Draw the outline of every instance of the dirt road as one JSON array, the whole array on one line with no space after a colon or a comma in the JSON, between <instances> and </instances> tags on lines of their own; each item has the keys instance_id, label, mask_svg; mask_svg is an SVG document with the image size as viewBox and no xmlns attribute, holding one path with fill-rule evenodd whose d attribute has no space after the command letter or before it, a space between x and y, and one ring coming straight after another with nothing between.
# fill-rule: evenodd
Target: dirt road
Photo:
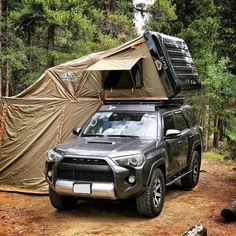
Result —
<instances>
[{"instance_id":1,"label":"dirt road","mask_svg":"<svg viewBox=\"0 0 236 236\"><path fill-rule=\"evenodd\" d=\"M220 212L223 207L232 201L236 199L236 162L209 159L204 157L199 185L192 191L184 191L178 183L167 190L165 202L163 211L160 216L153 219L139 217L136 210L134 201L131 200L118 202L102 201L79 202L78 209L67 212L59 212L53 209L50 204L47 196L40 196L12 193L0 192L0 236L7 235L63 235L67 236L74 235L117 235L128 236L132 235L157 236L180 235L192 226L196 224L202 224L208 229L208 235L217 236L231 236L236 235L236 221L227 224L220 216Z\"/></svg>"}]
</instances>

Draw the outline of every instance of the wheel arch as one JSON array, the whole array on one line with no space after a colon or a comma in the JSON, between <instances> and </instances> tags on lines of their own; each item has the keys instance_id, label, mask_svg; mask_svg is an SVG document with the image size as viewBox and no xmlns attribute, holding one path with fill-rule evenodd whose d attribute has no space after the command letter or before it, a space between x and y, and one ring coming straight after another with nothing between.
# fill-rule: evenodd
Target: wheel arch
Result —
<instances>
[{"instance_id":1,"label":"wheel arch","mask_svg":"<svg viewBox=\"0 0 236 236\"><path fill-rule=\"evenodd\" d=\"M195 146L194 144L192 152L191 157L195 151L198 152L198 153L200 157L200 164L201 166L202 152L202 147L201 143L197 142L196 144L195 142ZM191 163L191 160L190 161Z\"/></svg>"},{"instance_id":2,"label":"wheel arch","mask_svg":"<svg viewBox=\"0 0 236 236\"><path fill-rule=\"evenodd\" d=\"M199 153L200 157L200 161L201 161L202 155L202 146L200 142L198 141L196 141L192 146L192 148L190 152L189 151L188 162L188 166L191 162L193 154L195 151Z\"/></svg>"},{"instance_id":3,"label":"wheel arch","mask_svg":"<svg viewBox=\"0 0 236 236\"><path fill-rule=\"evenodd\" d=\"M155 169L158 168L162 171L165 181L166 183L166 167L164 158L162 158L153 163L152 168L151 166L151 170L148 177L147 185L150 183L151 177Z\"/></svg>"},{"instance_id":4,"label":"wheel arch","mask_svg":"<svg viewBox=\"0 0 236 236\"><path fill-rule=\"evenodd\" d=\"M199 154L201 158L202 156L202 148L201 144L197 144L197 146L196 144L193 151L197 151Z\"/></svg>"}]
</instances>

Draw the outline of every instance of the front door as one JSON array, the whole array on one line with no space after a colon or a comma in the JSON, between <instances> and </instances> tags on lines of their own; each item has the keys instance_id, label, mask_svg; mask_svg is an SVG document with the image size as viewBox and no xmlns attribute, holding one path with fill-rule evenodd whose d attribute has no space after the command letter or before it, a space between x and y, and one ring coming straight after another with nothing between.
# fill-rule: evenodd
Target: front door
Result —
<instances>
[{"instance_id":1,"label":"front door","mask_svg":"<svg viewBox=\"0 0 236 236\"><path fill-rule=\"evenodd\" d=\"M168 156L169 163L168 164L168 172L169 176L172 176L177 173L185 167L186 167L187 163L188 147L188 138L190 130L188 127L184 117L181 111L176 111L178 112L169 113L163 117L164 127L164 134L165 136L167 130L170 129L175 129L180 130L181 133L180 136L174 138L166 139L166 143Z\"/></svg>"},{"instance_id":2,"label":"front door","mask_svg":"<svg viewBox=\"0 0 236 236\"><path fill-rule=\"evenodd\" d=\"M188 150L189 144L189 140L190 132L191 132L181 111L179 111L174 113L175 125L176 129L180 130L181 132L181 134L179 138L178 137L177 145L179 150L177 160L178 158L178 162L179 170L180 170L186 167L187 165Z\"/></svg>"}]
</instances>

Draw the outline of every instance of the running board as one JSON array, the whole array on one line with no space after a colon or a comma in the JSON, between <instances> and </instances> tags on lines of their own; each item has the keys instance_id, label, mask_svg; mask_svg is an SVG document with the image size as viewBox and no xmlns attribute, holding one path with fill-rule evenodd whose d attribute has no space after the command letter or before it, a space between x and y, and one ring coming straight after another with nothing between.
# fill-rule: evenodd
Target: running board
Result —
<instances>
[{"instance_id":1,"label":"running board","mask_svg":"<svg viewBox=\"0 0 236 236\"><path fill-rule=\"evenodd\" d=\"M166 184L166 186L170 186L171 185L180 179L189 174L193 171L191 170L179 176L170 182Z\"/></svg>"}]
</instances>

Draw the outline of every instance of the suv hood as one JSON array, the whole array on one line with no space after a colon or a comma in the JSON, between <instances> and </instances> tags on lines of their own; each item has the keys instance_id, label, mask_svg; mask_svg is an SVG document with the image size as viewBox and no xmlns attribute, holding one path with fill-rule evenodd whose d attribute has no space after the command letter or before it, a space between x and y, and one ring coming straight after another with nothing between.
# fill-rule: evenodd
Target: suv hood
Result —
<instances>
[{"instance_id":1,"label":"suv hood","mask_svg":"<svg viewBox=\"0 0 236 236\"><path fill-rule=\"evenodd\" d=\"M154 140L134 138L124 137L76 137L68 141L58 145L54 150L59 152L63 152L65 156L66 155L70 155L101 156L105 156L114 157L121 156L123 152L132 152L136 153L138 152L142 152L150 146L154 141Z\"/></svg>"}]
</instances>

